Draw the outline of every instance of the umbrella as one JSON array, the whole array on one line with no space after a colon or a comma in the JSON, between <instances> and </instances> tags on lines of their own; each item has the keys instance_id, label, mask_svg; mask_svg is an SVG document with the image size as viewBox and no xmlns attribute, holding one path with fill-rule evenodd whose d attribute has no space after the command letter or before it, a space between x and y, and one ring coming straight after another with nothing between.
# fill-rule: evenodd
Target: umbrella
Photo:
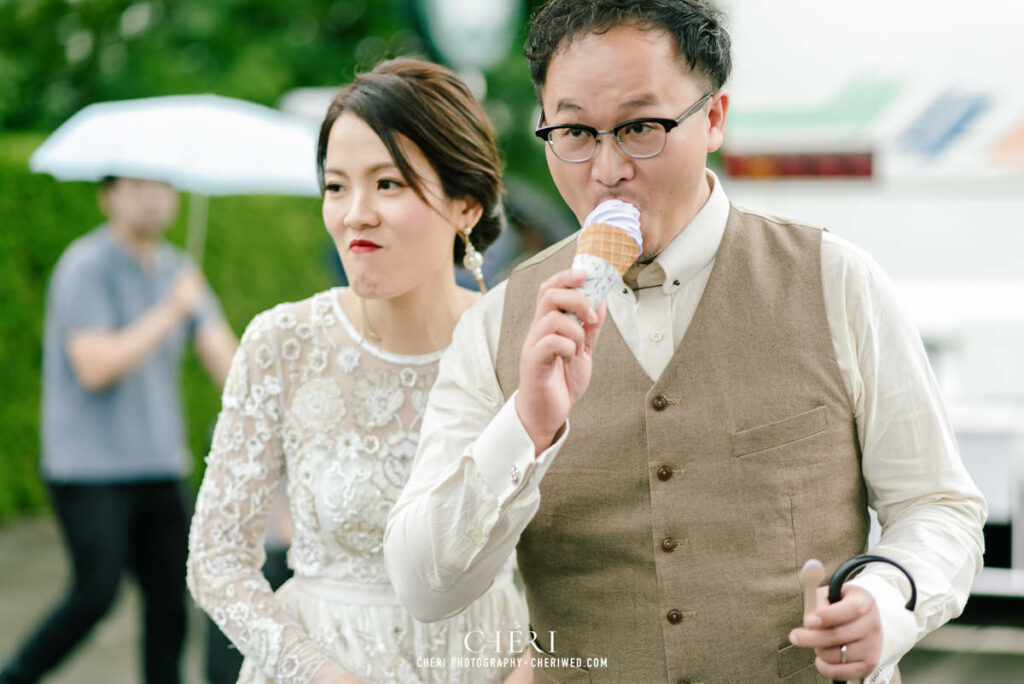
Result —
<instances>
[{"instance_id":1,"label":"umbrella","mask_svg":"<svg viewBox=\"0 0 1024 684\"><path fill-rule=\"evenodd\" d=\"M92 104L80 110L54 132L29 158L32 171L49 173L61 181L97 181L108 175L160 180L193 194L189 207L188 249L200 260L205 239L207 197L216 195L273 194L315 196L319 194L314 164L317 124L264 106L240 100L207 94L168 96Z\"/></svg>"}]
</instances>

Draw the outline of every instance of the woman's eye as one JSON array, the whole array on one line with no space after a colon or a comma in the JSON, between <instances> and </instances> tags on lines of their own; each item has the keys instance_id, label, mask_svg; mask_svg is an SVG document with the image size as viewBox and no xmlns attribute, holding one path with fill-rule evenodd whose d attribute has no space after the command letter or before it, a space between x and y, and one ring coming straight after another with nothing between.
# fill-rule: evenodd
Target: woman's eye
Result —
<instances>
[{"instance_id":1,"label":"woman's eye","mask_svg":"<svg viewBox=\"0 0 1024 684\"><path fill-rule=\"evenodd\" d=\"M389 190L399 188L401 187L401 184L397 181L390 179L382 179L378 181L378 189L383 190Z\"/></svg>"},{"instance_id":2,"label":"woman's eye","mask_svg":"<svg viewBox=\"0 0 1024 684\"><path fill-rule=\"evenodd\" d=\"M333 193L340 192L342 189L342 185L339 183L333 182L335 183L329 183L325 184L325 191Z\"/></svg>"}]
</instances>

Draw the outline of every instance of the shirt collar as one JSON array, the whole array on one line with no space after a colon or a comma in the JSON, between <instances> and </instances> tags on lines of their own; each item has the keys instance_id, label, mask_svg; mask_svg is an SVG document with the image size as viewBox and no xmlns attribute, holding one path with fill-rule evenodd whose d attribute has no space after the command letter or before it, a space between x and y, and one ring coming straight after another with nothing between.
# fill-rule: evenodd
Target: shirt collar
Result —
<instances>
[{"instance_id":1,"label":"shirt collar","mask_svg":"<svg viewBox=\"0 0 1024 684\"><path fill-rule=\"evenodd\" d=\"M651 265L658 264L665 274L663 290L666 294L672 294L701 272L714 261L723 236L730 209L729 201L717 176L710 170L706 170L707 177L712 189L709 197L701 209L687 226L664 248Z\"/></svg>"}]
</instances>

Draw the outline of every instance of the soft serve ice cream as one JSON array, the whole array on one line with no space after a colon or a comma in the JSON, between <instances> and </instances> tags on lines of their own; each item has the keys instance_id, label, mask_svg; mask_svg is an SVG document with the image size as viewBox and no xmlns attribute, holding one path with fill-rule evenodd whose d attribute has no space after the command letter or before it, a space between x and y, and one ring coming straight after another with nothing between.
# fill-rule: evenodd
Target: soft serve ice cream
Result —
<instances>
[{"instance_id":1,"label":"soft serve ice cream","mask_svg":"<svg viewBox=\"0 0 1024 684\"><path fill-rule=\"evenodd\" d=\"M642 237L640 229L640 212L633 204L613 199L600 203L586 218L578 240L577 250L572 265L572 269L586 272L587 280L577 290L585 295L593 308L599 306L611 288L638 258L642 250Z\"/></svg>"}]
</instances>

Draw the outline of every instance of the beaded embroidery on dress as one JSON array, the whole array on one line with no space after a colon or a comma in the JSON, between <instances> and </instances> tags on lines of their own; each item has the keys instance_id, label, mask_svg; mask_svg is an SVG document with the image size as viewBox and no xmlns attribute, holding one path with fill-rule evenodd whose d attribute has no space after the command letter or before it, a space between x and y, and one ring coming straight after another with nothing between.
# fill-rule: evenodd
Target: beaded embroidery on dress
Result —
<instances>
[{"instance_id":1,"label":"beaded embroidery on dress","mask_svg":"<svg viewBox=\"0 0 1024 684\"><path fill-rule=\"evenodd\" d=\"M391 354L362 339L339 306L337 288L296 303L283 304L254 318L243 336L228 377L190 536L189 585L196 599L247 658L239 681L287 684L332 680L330 662L365 682L499 682L512 668L445 668L421 666L427 660L471 657L463 642L469 631L528 630L525 602L511 582L512 559L489 591L456 617L428 625L417 622L400 606L387 578L382 549L386 517L408 478L429 391L435 379L441 351L419 356ZM294 532L288 560L296 575L274 595L260 573L267 520L278 481L285 474Z\"/></svg>"}]
</instances>

